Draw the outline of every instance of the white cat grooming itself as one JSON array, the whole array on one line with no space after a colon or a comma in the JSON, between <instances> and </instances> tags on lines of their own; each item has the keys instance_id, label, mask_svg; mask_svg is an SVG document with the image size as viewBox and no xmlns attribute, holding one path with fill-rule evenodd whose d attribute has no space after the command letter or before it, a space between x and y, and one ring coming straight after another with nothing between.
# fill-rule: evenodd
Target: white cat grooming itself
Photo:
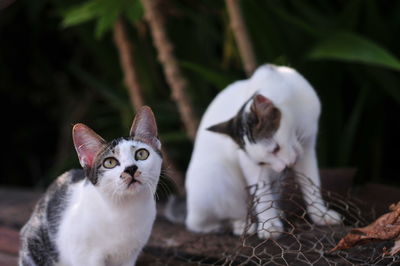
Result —
<instances>
[{"instance_id":1,"label":"white cat grooming itself","mask_svg":"<svg viewBox=\"0 0 400 266\"><path fill-rule=\"evenodd\" d=\"M279 216L277 210L269 207L273 199L265 190L272 189L267 185L287 168L291 168L309 178L316 186L320 186L320 180L315 149L320 111L320 102L313 88L299 73L288 67L279 67L271 65L262 65L249 79L235 82L219 93L206 110L198 130L193 152L186 177L187 205L186 227L192 231L204 233L218 231L223 221L230 221L234 234L242 234L245 226L248 208L246 187L259 184L257 195L260 199L255 207L259 223L258 234L261 238L275 237L283 231L281 219L271 219ZM313 222L320 225L336 223L340 221L340 215L334 211L327 209L319 191L312 194L305 184L300 184L308 210L308 214Z\"/></svg>"}]
</instances>

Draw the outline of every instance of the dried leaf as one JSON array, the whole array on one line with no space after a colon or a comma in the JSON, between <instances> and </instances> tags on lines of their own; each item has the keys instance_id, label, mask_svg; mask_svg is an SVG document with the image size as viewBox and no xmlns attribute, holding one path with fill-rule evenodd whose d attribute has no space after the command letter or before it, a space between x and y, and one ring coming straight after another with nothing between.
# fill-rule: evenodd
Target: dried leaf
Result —
<instances>
[{"instance_id":1,"label":"dried leaf","mask_svg":"<svg viewBox=\"0 0 400 266\"><path fill-rule=\"evenodd\" d=\"M375 221L369 225L365 227L361 228L355 228L350 231L346 236L342 238L339 242L330 252L351 248L357 245L360 245L376 241L380 241L395 240L399 238L400 234L400 201L396 204L392 204L389 208L390 212L385 214L380 217ZM399 252L400 250L399 248L394 248L387 254L393 255Z\"/></svg>"}]
</instances>

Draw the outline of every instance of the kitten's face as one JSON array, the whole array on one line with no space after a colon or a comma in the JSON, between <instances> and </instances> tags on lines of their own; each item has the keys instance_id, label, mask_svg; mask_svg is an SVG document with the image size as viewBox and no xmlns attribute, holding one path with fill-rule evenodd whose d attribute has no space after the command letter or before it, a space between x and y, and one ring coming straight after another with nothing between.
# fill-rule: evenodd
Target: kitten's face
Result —
<instances>
[{"instance_id":1,"label":"kitten's face","mask_svg":"<svg viewBox=\"0 0 400 266\"><path fill-rule=\"evenodd\" d=\"M131 128L129 137L116 139L108 144L98 135L93 130L82 124L75 125L73 129L73 135L74 143L80 162L86 173L87 179L103 193L114 198L118 198L131 195L136 195L144 191L155 193L161 169L162 160L161 151L161 145L157 137L157 129L153 113L149 107L142 107L136 116Z\"/></svg>"},{"instance_id":2,"label":"kitten's face","mask_svg":"<svg viewBox=\"0 0 400 266\"><path fill-rule=\"evenodd\" d=\"M261 94L257 94L247 102L243 106L236 116L229 120L211 127L208 130L219 133L225 134L232 138L246 153L255 163L263 167L269 167L273 169L278 173L294 162L295 158L286 158L288 146L286 143L278 143L274 136L280 125L282 116L280 110L268 99Z\"/></svg>"},{"instance_id":3,"label":"kitten's face","mask_svg":"<svg viewBox=\"0 0 400 266\"><path fill-rule=\"evenodd\" d=\"M153 194L155 193L161 169L162 160L160 152L155 150L150 146L142 142L134 140L134 137L122 138L112 141L97 157L89 178L96 182L96 186L103 192L112 196L120 196L136 194L145 190Z\"/></svg>"}]
</instances>

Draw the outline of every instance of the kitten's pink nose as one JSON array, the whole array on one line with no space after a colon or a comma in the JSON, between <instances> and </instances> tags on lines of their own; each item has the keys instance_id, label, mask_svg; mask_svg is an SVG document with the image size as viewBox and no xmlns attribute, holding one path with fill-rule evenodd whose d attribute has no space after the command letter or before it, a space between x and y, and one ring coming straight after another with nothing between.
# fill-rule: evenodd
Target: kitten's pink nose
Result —
<instances>
[{"instance_id":1,"label":"kitten's pink nose","mask_svg":"<svg viewBox=\"0 0 400 266\"><path fill-rule=\"evenodd\" d=\"M140 181L136 179L136 178L140 176L141 172L136 170L139 168L135 165L133 165L125 168L124 172L121 173L121 178L125 180L128 184L128 187L133 184L137 182L141 183Z\"/></svg>"}]
</instances>

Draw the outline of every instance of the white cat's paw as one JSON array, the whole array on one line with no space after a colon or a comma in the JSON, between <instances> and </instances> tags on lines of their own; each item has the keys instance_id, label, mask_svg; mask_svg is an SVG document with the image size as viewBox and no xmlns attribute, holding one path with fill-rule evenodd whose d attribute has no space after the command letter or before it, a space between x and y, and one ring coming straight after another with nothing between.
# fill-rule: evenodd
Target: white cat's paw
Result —
<instances>
[{"instance_id":1,"label":"white cat's paw","mask_svg":"<svg viewBox=\"0 0 400 266\"><path fill-rule=\"evenodd\" d=\"M247 224L245 221L239 220L237 220L232 223L233 234L239 236L245 234L254 234L256 231L256 225L255 223L249 224L251 225Z\"/></svg>"},{"instance_id":2,"label":"white cat's paw","mask_svg":"<svg viewBox=\"0 0 400 266\"><path fill-rule=\"evenodd\" d=\"M277 219L276 219L272 221L261 222L258 226L258 230L257 234L260 239L267 239L271 238L275 239L279 237L284 231L284 229L283 225L281 221Z\"/></svg>"},{"instance_id":3,"label":"white cat's paw","mask_svg":"<svg viewBox=\"0 0 400 266\"><path fill-rule=\"evenodd\" d=\"M340 214L333 210L327 210L324 212L319 212L318 214L314 212L310 214L310 217L313 222L318 225L333 225L341 223L342 219L342 217Z\"/></svg>"},{"instance_id":4,"label":"white cat's paw","mask_svg":"<svg viewBox=\"0 0 400 266\"><path fill-rule=\"evenodd\" d=\"M200 221L196 219L188 219L186 222L186 226L190 231L198 233L218 233L222 231L222 224L221 224L218 222L210 222Z\"/></svg>"}]
</instances>

